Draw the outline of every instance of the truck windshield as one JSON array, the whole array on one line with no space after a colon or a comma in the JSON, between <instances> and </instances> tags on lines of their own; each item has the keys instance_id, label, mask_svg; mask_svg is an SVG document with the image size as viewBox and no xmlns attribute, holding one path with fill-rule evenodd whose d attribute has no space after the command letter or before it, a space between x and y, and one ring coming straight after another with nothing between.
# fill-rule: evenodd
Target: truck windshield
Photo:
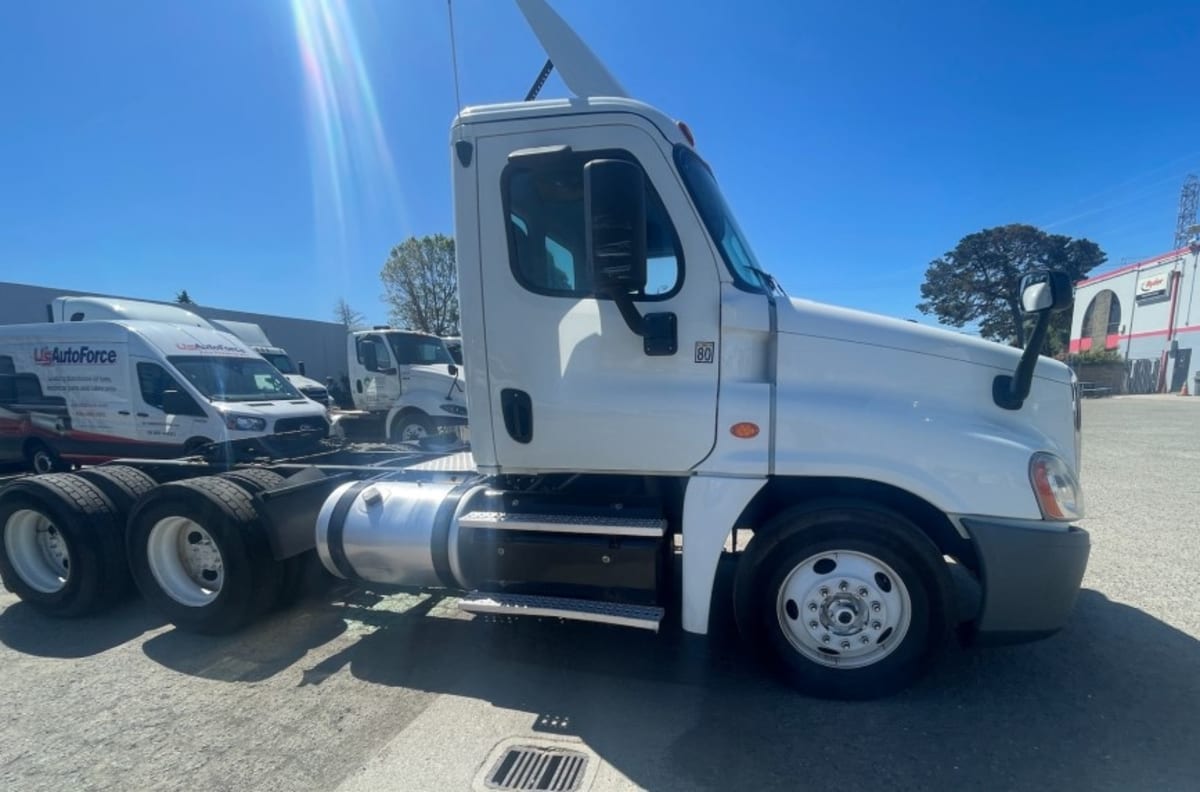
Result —
<instances>
[{"instance_id":1,"label":"truck windshield","mask_svg":"<svg viewBox=\"0 0 1200 792\"><path fill-rule=\"evenodd\" d=\"M702 220L739 287L754 291L765 292L770 290L769 277L760 268L718 186L710 168L691 148L680 144L675 147L675 160L687 189L701 216Z\"/></svg>"},{"instance_id":2,"label":"truck windshield","mask_svg":"<svg viewBox=\"0 0 1200 792\"><path fill-rule=\"evenodd\" d=\"M207 356L172 356L167 359L199 392L212 401L242 402L267 401L304 398L273 366L261 359Z\"/></svg>"},{"instance_id":3,"label":"truck windshield","mask_svg":"<svg viewBox=\"0 0 1200 792\"><path fill-rule=\"evenodd\" d=\"M387 335L395 358L398 365L447 365L454 362L446 348L444 341L440 338L432 336L426 336L404 333L392 333Z\"/></svg>"},{"instance_id":4,"label":"truck windshield","mask_svg":"<svg viewBox=\"0 0 1200 792\"><path fill-rule=\"evenodd\" d=\"M289 356L283 353L265 353L259 353L265 359L281 373L288 375L297 374L297 371Z\"/></svg>"}]
</instances>

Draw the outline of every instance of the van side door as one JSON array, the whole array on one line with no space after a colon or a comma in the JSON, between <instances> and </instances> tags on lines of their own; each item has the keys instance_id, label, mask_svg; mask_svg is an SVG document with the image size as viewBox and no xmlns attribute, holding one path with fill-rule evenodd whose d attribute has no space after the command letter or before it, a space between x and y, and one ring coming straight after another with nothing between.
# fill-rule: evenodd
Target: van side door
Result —
<instances>
[{"instance_id":1,"label":"van side door","mask_svg":"<svg viewBox=\"0 0 1200 792\"><path fill-rule=\"evenodd\" d=\"M152 451L153 455L167 455L182 450L189 440L220 441L226 430L207 414L203 408L171 373L157 361L134 357L134 395L136 440L140 443L159 447ZM185 395L192 404L188 410L172 414L164 411L164 393L172 388Z\"/></svg>"}]
</instances>

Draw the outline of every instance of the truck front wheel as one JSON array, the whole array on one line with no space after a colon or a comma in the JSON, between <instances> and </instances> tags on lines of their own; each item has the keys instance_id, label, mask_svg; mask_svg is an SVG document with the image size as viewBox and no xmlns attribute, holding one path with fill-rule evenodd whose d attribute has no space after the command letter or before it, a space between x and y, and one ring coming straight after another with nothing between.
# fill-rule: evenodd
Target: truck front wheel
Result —
<instances>
[{"instance_id":1,"label":"truck front wheel","mask_svg":"<svg viewBox=\"0 0 1200 792\"><path fill-rule=\"evenodd\" d=\"M751 543L738 571L736 612L740 628L789 682L808 695L841 699L868 699L892 694L909 685L929 667L950 633L952 596L944 561L931 541L906 519L885 510L831 506L796 510L782 515Z\"/></svg>"},{"instance_id":2,"label":"truck front wheel","mask_svg":"<svg viewBox=\"0 0 1200 792\"><path fill-rule=\"evenodd\" d=\"M390 438L392 442L418 442L435 433L435 428L433 422L425 413L415 410L400 414L393 420Z\"/></svg>"}]
</instances>

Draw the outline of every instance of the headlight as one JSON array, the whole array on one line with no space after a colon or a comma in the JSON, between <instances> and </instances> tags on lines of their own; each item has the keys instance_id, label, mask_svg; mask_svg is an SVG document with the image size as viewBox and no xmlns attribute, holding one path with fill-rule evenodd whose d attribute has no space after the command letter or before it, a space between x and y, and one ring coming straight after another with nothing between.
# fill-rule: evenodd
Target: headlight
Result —
<instances>
[{"instance_id":1,"label":"headlight","mask_svg":"<svg viewBox=\"0 0 1200 792\"><path fill-rule=\"evenodd\" d=\"M1044 518L1048 520L1068 521L1081 518L1084 512L1082 491L1074 474L1062 460L1053 454L1041 452L1033 455L1030 462L1030 479L1035 495Z\"/></svg>"},{"instance_id":2,"label":"headlight","mask_svg":"<svg viewBox=\"0 0 1200 792\"><path fill-rule=\"evenodd\" d=\"M466 416L468 412L466 407L456 404L450 403L446 403L441 405L442 410L448 413L459 416Z\"/></svg>"},{"instance_id":3,"label":"headlight","mask_svg":"<svg viewBox=\"0 0 1200 792\"><path fill-rule=\"evenodd\" d=\"M236 431L254 431L258 432L265 431L266 427L266 420L260 417L243 415L229 414L225 416L225 422L228 429Z\"/></svg>"}]
</instances>

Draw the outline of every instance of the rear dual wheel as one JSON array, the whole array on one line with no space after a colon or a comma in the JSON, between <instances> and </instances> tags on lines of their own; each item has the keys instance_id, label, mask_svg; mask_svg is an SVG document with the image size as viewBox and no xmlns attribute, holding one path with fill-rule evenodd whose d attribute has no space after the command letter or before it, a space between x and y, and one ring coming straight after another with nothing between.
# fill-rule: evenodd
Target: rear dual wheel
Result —
<instances>
[{"instance_id":1,"label":"rear dual wheel","mask_svg":"<svg viewBox=\"0 0 1200 792\"><path fill-rule=\"evenodd\" d=\"M124 556L120 512L103 492L89 481L72 474L48 474L21 479L7 486L0 495L0 575L6 588L43 613L64 618L91 614L117 601L129 591L129 575Z\"/></svg>"},{"instance_id":2,"label":"rear dual wheel","mask_svg":"<svg viewBox=\"0 0 1200 792\"><path fill-rule=\"evenodd\" d=\"M138 588L151 605L175 625L196 632L214 634L234 632L271 609L277 603L283 577L283 565L272 557L267 535L248 492L232 480L210 476L161 485L140 501L130 518L127 539L129 564Z\"/></svg>"}]
</instances>

